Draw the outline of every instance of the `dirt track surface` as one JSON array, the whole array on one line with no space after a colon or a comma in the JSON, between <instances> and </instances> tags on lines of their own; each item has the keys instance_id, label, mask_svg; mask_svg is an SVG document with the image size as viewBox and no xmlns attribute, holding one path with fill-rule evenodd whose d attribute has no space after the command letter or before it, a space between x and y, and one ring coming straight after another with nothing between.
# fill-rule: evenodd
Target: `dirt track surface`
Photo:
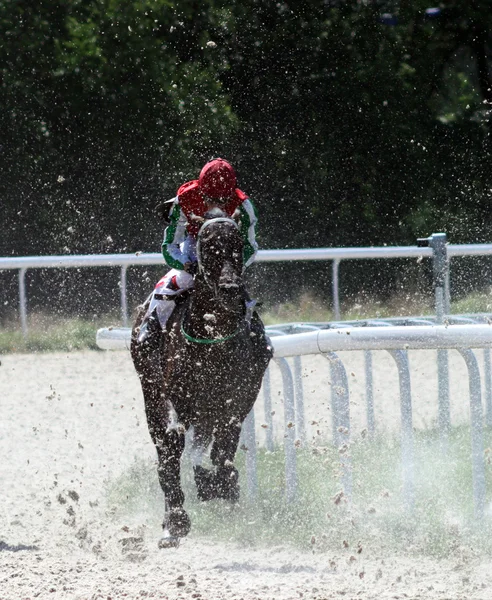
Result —
<instances>
[{"instance_id":1,"label":"dirt track surface","mask_svg":"<svg viewBox=\"0 0 492 600\"><path fill-rule=\"evenodd\" d=\"M138 381L127 353L78 352L69 354L3 355L0 370L0 480L2 485L0 511L0 600L42 598L59 599L176 598L227 599L296 599L359 598L365 600L399 598L491 600L492 596L492 562L461 554L443 561L420 558L383 557L366 551L355 555L342 549L325 552L301 552L282 547L255 548L213 542L190 535L177 550L157 550L160 528L154 517L144 515L137 521L128 523L115 520L103 497L104 482L129 468L135 457L151 459L155 453L148 437ZM387 428L398 428L397 388L389 388L398 381L391 360L384 358L375 363L375 390L378 423ZM415 419L418 427L435 419L435 363L424 353L412 359L417 378L415 385ZM327 405L328 373L325 363L316 358L306 360L306 399L317 398L307 408L317 414ZM363 362L357 357L346 367L353 384L352 405L355 431L363 427ZM452 364L453 390L453 420L467 420L467 373ZM272 373L273 385L279 374ZM424 394L422 382L428 381ZM261 431L261 418L256 419Z\"/></svg>"}]
</instances>

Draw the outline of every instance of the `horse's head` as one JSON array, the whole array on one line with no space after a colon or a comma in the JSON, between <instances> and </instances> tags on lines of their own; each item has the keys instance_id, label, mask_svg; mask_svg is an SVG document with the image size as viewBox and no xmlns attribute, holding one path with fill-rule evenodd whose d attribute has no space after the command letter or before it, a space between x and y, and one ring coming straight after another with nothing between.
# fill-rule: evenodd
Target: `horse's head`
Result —
<instances>
[{"instance_id":1,"label":"horse's head","mask_svg":"<svg viewBox=\"0 0 492 600\"><path fill-rule=\"evenodd\" d=\"M230 305L243 297L244 289L242 276L243 266L243 241L237 223L219 208L214 208L205 214L205 220L199 231L197 242L197 252L199 267L199 275L208 287L214 290L217 299L225 305Z\"/></svg>"}]
</instances>

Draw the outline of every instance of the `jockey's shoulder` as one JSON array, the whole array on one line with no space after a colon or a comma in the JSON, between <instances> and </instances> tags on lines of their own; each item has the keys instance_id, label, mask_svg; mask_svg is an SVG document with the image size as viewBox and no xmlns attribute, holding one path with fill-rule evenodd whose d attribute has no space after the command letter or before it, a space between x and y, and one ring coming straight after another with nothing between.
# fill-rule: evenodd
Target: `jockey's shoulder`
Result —
<instances>
[{"instance_id":1,"label":"jockey's shoulder","mask_svg":"<svg viewBox=\"0 0 492 600\"><path fill-rule=\"evenodd\" d=\"M191 193L199 194L199 184L198 180L191 180L181 185L177 192L177 197L179 202L184 199Z\"/></svg>"},{"instance_id":2,"label":"jockey's shoulder","mask_svg":"<svg viewBox=\"0 0 492 600\"><path fill-rule=\"evenodd\" d=\"M248 199L249 199L249 197L246 193L241 190L237 188L236 189L236 194L237 196L241 201L242 202Z\"/></svg>"},{"instance_id":3,"label":"jockey's shoulder","mask_svg":"<svg viewBox=\"0 0 492 600\"><path fill-rule=\"evenodd\" d=\"M197 204L201 204L204 202L204 198L199 186L199 180L193 180L185 183L177 190L177 201L181 207L185 209L190 208L196 208ZM243 191L236 187L235 193L235 197L232 201L236 206L249 199L249 196Z\"/></svg>"}]
</instances>

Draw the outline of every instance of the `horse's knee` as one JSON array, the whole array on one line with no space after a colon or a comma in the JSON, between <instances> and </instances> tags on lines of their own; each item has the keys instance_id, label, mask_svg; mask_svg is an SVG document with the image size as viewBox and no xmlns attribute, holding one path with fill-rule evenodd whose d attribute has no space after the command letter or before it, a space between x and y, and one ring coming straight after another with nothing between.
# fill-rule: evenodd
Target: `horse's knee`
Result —
<instances>
[{"instance_id":1,"label":"horse's knee","mask_svg":"<svg viewBox=\"0 0 492 600\"><path fill-rule=\"evenodd\" d=\"M162 456L165 462L175 458L180 459L185 447L185 436L183 428L175 428L162 431L159 427L159 430L153 432L155 438L155 442L159 456Z\"/></svg>"}]
</instances>

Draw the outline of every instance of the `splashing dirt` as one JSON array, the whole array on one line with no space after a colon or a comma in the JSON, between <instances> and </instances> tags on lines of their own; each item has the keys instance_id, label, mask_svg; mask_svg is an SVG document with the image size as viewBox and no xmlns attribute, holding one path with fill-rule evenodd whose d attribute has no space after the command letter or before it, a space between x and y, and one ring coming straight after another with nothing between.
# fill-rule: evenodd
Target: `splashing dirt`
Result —
<instances>
[{"instance_id":1,"label":"splashing dirt","mask_svg":"<svg viewBox=\"0 0 492 600\"><path fill-rule=\"evenodd\" d=\"M0 367L0 444L2 489L0 543L0 600L41 598L78 600L123 598L275 600L350 598L377 600L400 598L489 600L492 596L492 563L462 549L444 560L411 556L379 554L356 542L350 547L324 548L314 532L306 532L305 552L286 545L264 546L212 541L193 532L176 550L159 550L160 522L155 512L137 512L125 515L107 499L106 483L130 468L136 458L153 461L155 452L148 436L138 381L127 352L104 353L84 351L67 354L6 355ZM320 376L316 360L306 359L305 368L314 371L306 388L315 389L321 398L327 391L325 376ZM425 370L428 357L423 356L421 370ZM258 419L259 436L264 431Z\"/></svg>"}]
</instances>

